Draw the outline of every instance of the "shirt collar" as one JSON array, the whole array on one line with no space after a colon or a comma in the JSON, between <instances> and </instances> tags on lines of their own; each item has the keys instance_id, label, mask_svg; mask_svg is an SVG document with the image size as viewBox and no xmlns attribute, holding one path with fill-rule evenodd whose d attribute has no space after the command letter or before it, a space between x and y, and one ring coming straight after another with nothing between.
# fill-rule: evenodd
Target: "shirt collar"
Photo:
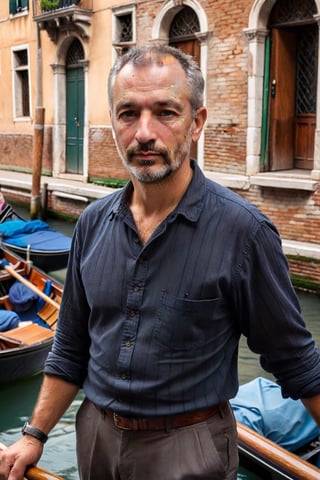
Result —
<instances>
[{"instance_id":1,"label":"shirt collar","mask_svg":"<svg viewBox=\"0 0 320 480\"><path fill-rule=\"evenodd\" d=\"M205 192L205 177L203 173L195 160L191 160L190 163L191 167L194 171L192 179L188 188L178 205L170 217L172 221L179 215L183 216L191 222L196 222L198 219L203 208ZM117 197L112 209L111 215L114 216L118 215L121 216L125 214L128 210L128 200L131 196L133 191L133 185L130 180L128 183Z\"/></svg>"}]
</instances>

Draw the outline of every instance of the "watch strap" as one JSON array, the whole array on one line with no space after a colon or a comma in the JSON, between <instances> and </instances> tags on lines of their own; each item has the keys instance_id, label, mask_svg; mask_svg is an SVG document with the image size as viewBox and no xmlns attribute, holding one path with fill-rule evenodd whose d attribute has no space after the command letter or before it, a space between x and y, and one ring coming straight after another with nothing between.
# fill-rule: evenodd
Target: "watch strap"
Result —
<instances>
[{"instance_id":1,"label":"watch strap","mask_svg":"<svg viewBox=\"0 0 320 480\"><path fill-rule=\"evenodd\" d=\"M48 440L48 436L42 431L39 429L35 427L34 427L27 422L26 422L23 427L22 430L22 434L31 436L37 439L43 443L44 443Z\"/></svg>"}]
</instances>

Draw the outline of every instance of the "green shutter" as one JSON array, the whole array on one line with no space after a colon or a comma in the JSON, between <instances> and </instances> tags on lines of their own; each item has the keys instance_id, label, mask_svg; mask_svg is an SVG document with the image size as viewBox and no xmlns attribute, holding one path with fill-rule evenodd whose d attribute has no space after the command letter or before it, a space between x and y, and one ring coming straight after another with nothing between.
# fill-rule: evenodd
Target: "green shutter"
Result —
<instances>
[{"instance_id":1,"label":"green shutter","mask_svg":"<svg viewBox=\"0 0 320 480\"><path fill-rule=\"evenodd\" d=\"M264 74L263 85L262 112L262 117L261 140L261 153L260 164L263 170L266 164L268 152L269 134L269 93L270 71L270 37L266 36L265 51Z\"/></svg>"},{"instance_id":2,"label":"green shutter","mask_svg":"<svg viewBox=\"0 0 320 480\"><path fill-rule=\"evenodd\" d=\"M23 8L27 8L28 10L28 6L29 0L22 0L22 6Z\"/></svg>"},{"instance_id":3,"label":"green shutter","mask_svg":"<svg viewBox=\"0 0 320 480\"><path fill-rule=\"evenodd\" d=\"M17 11L17 4L16 0L10 0L10 4L9 8L10 14L15 14Z\"/></svg>"}]
</instances>

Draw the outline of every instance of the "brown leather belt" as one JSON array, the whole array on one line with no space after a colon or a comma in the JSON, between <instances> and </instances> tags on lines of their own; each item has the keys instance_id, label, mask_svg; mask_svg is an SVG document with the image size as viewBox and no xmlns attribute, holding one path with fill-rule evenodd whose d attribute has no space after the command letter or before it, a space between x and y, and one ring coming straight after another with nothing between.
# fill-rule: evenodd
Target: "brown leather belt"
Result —
<instances>
[{"instance_id":1,"label":"brown leather belt","mask_svg":"<svg viewBox=\"0 0 320 480\"><path fill-rule=\"evenodd\" d=\"M160 430L168 430L192 425L206 420L219 412L222 414L227 406L227 401L218 405L204 409L181 414L163 417L149 417L143 418L123 417L110 410L101 408L96 406L97 409L106 417L112 420L115 426L121 429L133 431Z\"/></svg>"}]
</instances>

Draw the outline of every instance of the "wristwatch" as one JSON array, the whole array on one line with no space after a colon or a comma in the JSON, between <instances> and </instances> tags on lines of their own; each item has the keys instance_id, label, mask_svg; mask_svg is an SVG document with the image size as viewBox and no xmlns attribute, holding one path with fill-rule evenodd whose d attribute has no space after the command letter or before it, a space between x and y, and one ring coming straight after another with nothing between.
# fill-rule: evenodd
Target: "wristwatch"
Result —
<instances>
[{"instance_id":1,"label":"wristwatch","mask_svg":"<svg viewBox=\"0 0 320 480\"><path fill-rule=\"evenodd\" d=\"M22 430L22 434L31 436L37 439L43 443L44 444L48 439L48 437L44 432L37 428L32 426L27 422L26 422L23 427Z\"/></svg>"}]
</instances>

